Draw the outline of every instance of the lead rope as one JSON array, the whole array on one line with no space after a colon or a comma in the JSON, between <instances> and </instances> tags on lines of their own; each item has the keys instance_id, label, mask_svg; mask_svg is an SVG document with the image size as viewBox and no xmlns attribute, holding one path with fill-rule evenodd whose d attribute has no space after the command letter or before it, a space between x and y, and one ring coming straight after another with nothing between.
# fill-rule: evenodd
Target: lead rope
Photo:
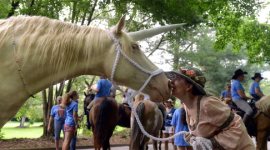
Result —
<instances>
[{"instance_id":1,"label":"lead rope","mask_svg":"<svg viewBox=\"0 0 270 150\"><path fill-rule=\"evenodd\" d=\"M140 128L144 135L154 140L159 141L167 141L172 139L182 134L187 133L186 131L182 131L177 133L170 137L166 138L158 138L151 135L147 133L144 129L136 112L132 106L132 102L133 98L143 90L153 76L157 75L163 72L162 68L152 72L147 70L146 70L139 65L127 56L122 50L120 45L118 41L114 36L108 29L107 31L108 33L113 40L116 44L116 47L117 53L114 65L112 70L111 77L111 81L117 90L121 91L126 96L128 100L128 104L130 105L136 119ZM117 65L119 60L120 54L122 54L124 58L125 58L132 64L142 71L150 75L141 88L136 92L134 92L130 95L119 88L118 86L114 85L113 80L113 79ZM203 143L204 142L203 139L201 140L200 141L201 137L196 137L196 140L194 141L192 146L196 149L197 142ZM212 148L207 146L208 150L212 150Z\"/></svg>"}]
</instances>

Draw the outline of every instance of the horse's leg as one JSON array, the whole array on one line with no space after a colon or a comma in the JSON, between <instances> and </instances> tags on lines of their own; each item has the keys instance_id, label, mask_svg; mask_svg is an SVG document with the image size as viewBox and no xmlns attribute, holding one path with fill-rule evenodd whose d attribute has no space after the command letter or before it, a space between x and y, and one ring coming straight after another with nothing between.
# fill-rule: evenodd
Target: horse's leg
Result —
<instances>
[{"instance_id":1,"label":"horse's leg","mask_svg":"<svg viewBox=\"0 0 270 150\"><path fill-rule=\"evenodd\" d=\"M113 133L113 131L108 131L103 142L103 150L105 150L109 149L110 150L110 145L109 141ZM115 128L114 126L113 130Z\"/></svg>"},{"instance_id":2,"label":"horse's leg","mask_svg":"<svg viewBox=\"0 0 270 150\"><path fill-rule=\"evenodd\" d=\"M256 137L257 146L256 150L267 150L267 133L263 131L257 131L257 139Z\"/></svg>"},{"instance_id":3,"label":"horse's leg","mask_svg":"<svg viewBox=\"0 0 270 150\"><path fill-rule=\"evenodd\" d=\"M156 140L152 140L153 142L153 149L155 150L159 149L157 147L157 141Z\"/></svg>"},{"instance_id":4,"label":"horse's leg","mask_svg":"<svg viewBox=\"0 0 270 150\"><path fill-rule=\"evenodd\" d=\"M162 130L159 131L160 137L161 139L163 136ZM159 141L159 150L161 150L162 141Z\"/></svg>"}]
</instances>

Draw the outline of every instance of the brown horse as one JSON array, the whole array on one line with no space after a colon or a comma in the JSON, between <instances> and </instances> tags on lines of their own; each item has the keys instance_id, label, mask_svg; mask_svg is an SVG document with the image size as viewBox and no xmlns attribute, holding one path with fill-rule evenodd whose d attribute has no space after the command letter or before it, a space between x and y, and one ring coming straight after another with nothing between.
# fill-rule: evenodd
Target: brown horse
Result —
<instances>
[{"instance_id":1,"label":"brown horse","mask_svg":"<svg viewBox=\"0 0 270 150\"><path fill-rule=\"evenodd\" d=\"M119 110L117 101L114 99L110 97L101 97L97 99L96 99L94 104L91 110L90 111L90 116L89 120L92 127L92 131L94 135L94 146L95 150L100 150L103 146L103 150L111 149L110 148L109 139L110 139L117 124L118 118L118 114Z\"/></svg>"},{"instance_id":2,"label":"brown horse","mask_svg":"<svg viewBox=\"0 0 270 150\"><path fill-rule=\"evenodd\" d=\"M87 116L89 121L89 125L88 129L90 129L90 125L92 126L92 130L94 135L94 145L95 149L99 149L103 146L103 149L109 149L110 147L109 140L117 124L118 125L124 127L130 128L130 120L131 112L129 108L123 104L119 104L114 98L108 97L97 98L89 114L89 116ZM84 108L85 106L85 111L88 112L87 108L86 108L89 104L94 98L94 94L90 94L86 95L85 93L85 103Z\"/></svg>"},{"instance_id":3,"label":"brown horse","mask_svg":"<svg viewBox=\"0 0 270 150\"><path fill-rule=\"evenodd\" d=\"M267 150L267 139L270 134L270 95L266 96L263 97L263 98L254 104L261 110L261 112L258 116L253 119L254 121L257 125L257 135L256 139L257 145L256 149L259 150Z\"/></svg>"},{"instance_id":4,"label":"brown horse","mask_svg":"<svg viewBox=\"0 0 270 150\"><path fill-rule=\"evenodd\" d=\"M257 142L256 150L267 150L267 139L270 134L270 95L266 96L265 96L255 103L256 107L261 111L253 120L253 121L256 125L257 136L256 137L256 144ZM231 101L225 100L225 103L231 106ZM242 112L240 111L235 113L241 115Z\"/></svg>"},{"instance_id":5,"label":"brown horse","mask_svg":"<svg viewBox=\"0 0 270 150\"><path fill-rule=\"evenodd\" d=\"M139 94L136 98L133 108L135 108L139 118L146 132L153 136L158 137L158 136L163 124L163 120L162 113L159 109L159 107L156 103L152 102L149 100L141 100L143 99L141 95ZM132 111L131 120L131 125L132 123L131 130L130 150L143 150L147 149L147 146L149 139L148 137L143 135L141 130L140 129L137 121L134 117L134 115ZM154 150L157 150L157 141L153 140L153 144Z\"/></svg>"},{"instance_id":6,"label":"brown horse","mask_svg":"<svg viewBox=\"0 0 270 150\"><path fill-rule=\"evenodd\" d=\"M89 130L90 130L90 126L89 115L89 110L87 110L87 106L91 103L92 100L94 100L95 94L93 93L87 94L84 92L85 97L84 102L84 113L87 117L87 121L86 125Z\"/></svg>"}]
</instances>

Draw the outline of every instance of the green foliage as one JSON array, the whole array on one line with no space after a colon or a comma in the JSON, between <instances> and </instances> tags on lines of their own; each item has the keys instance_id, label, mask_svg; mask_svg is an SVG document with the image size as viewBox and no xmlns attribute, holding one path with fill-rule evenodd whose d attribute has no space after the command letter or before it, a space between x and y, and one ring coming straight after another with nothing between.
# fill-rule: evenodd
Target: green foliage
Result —
<instances>
[{"instance_id":1,"label":"green foliage","mask_svg":"<svg viewBox=\"0 0 270 150\"><path fill-rule=\"evenodd\" d=\"M214 33L211 29L205 28L201 28L192 32L191 36L188 38L182 38L180 42L178 41L169 46L168 52L172 55L173 59L169 59L167 63L173 64L172 66L175 70L179 64L181 67L189 65L195 66L201 69L205 75L207 80L205 88L208 92L215 95L219 97L221 92L225 90L226 84L231 82L231 78L234 73L234 71L240 68L245 71L249 73L243 83L247 94L251 82L250 78L254 75L255 72L261 72L263 67L256 65L252 65L247 63L247 57L245 53L245 49L241 50L236 55L232 50L232 43L226 46L225 50L217 52L214 52L214 48L215 38ZM181 46L179 45L187 45L192 43L193 47ZM181 44L176 44L178 42L179 43L181 42Z\"/></svg>"},{"instance_id":2,"label":"green foliage","mask_svg":"<svg viewBox=\"0 0 270 150\"><path fill-rule=\"evenodd\" d=\"M2 139L4 137L5 133L4 134L0 128L0 139Z\"/></svg>"},{"instance_id":3,"label":"green foliage","mask_svg":"<svg viewBox=\"0 0 270 150\"><path fill-rule=\"evenodd\" d=\"M10 4L9 0L1 0L0 3L0 20L2 18L6 18L6 16L7 16L9 11L11 7L12 6L8 4Z\"/></svg>"}]
</instances>

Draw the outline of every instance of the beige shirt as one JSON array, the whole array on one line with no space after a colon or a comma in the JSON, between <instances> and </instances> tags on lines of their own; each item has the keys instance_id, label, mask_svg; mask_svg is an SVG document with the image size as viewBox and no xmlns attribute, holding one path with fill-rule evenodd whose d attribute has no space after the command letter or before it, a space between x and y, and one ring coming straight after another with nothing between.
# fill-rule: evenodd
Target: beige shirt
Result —
<instances>
[{"instance_id":1,"label":"beige shirt","mask_svg":"<svg viewBox=\"0 0 270 150\"><path fill-rule=\"evenodd\" d=\"M203 96L200 101L200 96L197 103L197 107L194 107L194 109L197 109L197 116L195 122L192 126L189 125L190 133L194 136L207 138L211 140L215 150L255 150L254 144L247 132L244 124L240 116L231 112L231 110L227 108L225 104L216 98L212 97ZM187 124L190 124L190 119L187 114ZM193 111L187 109L187 113L188 115L188 111Z\"/></svg>"}]
</instances>

